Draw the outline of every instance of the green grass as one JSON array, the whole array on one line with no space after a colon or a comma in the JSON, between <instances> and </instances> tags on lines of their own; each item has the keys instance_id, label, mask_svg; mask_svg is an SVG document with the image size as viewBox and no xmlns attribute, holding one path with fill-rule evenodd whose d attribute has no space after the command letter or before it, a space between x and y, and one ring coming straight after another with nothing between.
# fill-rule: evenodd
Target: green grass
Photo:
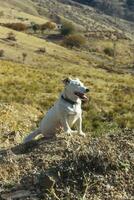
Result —
<instances>
[{"instance_id":1,"label":"green grass","mask_svg":"<svg viewBox=\"0 0 134 200\"><path fill-rule=\"evenodd\" d=\"M78 77L90 88L91 92L89 95L90 100L83 107L84 111L83 114L84 118L83 123L83 128L85 132L95 134L93 135L103 134L107 132L112 131L120 127L125 127L134 128L134 104L133 106L134 99L133 92L134 78L130 75L118 75L106 72L106 71L86 66L66 65L54 67L48 66L37 68L4 61L0 61L0 97L1 101L0 106L1 114L0 118L1 126L0 128L2 139L6 133L10 131L18 131L20 134L20 142L24 135L26 134L37 126L39 121L45 113L53 104L58 97L63 88L62 79L67 76Z\"/></svg>"},{"instance_id":2,"label":"green grass","mask_svg":"<svg viewBox=\"0 0 134 200\"><path fill-rule=\"evenodd\" d=\"M125 127L134 128L134 98L133 94L134 90L134 78L129 74L123 74L109 73L99 67L107 59L107 67L111 69L112 58L102 54L104 48L112 47L111 41L97 40L93 40L89 41L90 47L96 49L99 47L98 52L90 52L82 50L77 51L73 49L71 50L36 37L12 30L16 37L16 42L8 41L4 39L11 30L0 26L0 43L1 47L4 51L5 58L3 59L11 61L0 61L0 111L1 113L0 118L1 146L9 146L9 136L11 131L17 131L19 135L16 140L16 142L22 141L22 138L37 126L40 120L46 112L53 104L63 89L62 79L69 76L73 78L78 77L90 88L89 101L83 105L83 129L88 134L92 134L96 136L112 131L116 129ZM132 54L130 51L128 41L120 41L117 46L118 54L119 55L118 60L117 71L123 63L131 62ZM39 54L35 52L40 48L46 48L46 54ZM27 53L25 64L22 64L22 53ZM99 55L101 58L97 59Z\"/></svg>"}]
</instances>

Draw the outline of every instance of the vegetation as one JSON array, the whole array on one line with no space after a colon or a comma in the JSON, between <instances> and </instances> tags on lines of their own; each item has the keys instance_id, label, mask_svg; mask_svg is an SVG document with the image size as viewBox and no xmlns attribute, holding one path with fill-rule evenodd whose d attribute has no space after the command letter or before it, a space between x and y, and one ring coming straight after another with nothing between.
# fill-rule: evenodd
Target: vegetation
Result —
<instances>
[{"instance_id":1,"label":"vegetation","mask_svg":"<svg viewBox=\"0 0 134 200\"><path fill-rule=\"evenodd\" d=\"M21 131L23 137L27 132L31 131L32 128L37 126L38 122L43 115L41 112L46 112L54 102L58 98L59 94L63 87L62 82L63 77L68 75L71 70L71 75L80 78L91 90L90 98L89 102L84 105L84 114L83 127L85 132L95 132L95 135L105 133L110 129L111 131L116 129L119 127L126 127L133 128L134 123L133 108L133 77L127 74L123 76L114 74L114 75L99 69L98 70L88 66L87 67L82 65L78 66L67 63L69 62L64 62L64 65L58 66L55 67L55 77L53 80L53 67L51 67L47 64L44 68L33 68L26 66L19 65L14 63L6 62L1 61L0 73L3 74L2 78L0 80L0 85L1 89L0 98L3 103L1 106L1 113L0 120L4 126L6 123L9 130ZM19 115L19 118L16 114L16 111ZM8 118L6 117L8 113ZM31 115L29 112L30 109Z\"/></svg>"},{"instance_id":2,"label":"vegetation","mask_svg":"<svg viewBox=\"0 0 134 200\"><path fill-rule=\"evenodd\" d=\"M4 16L1 15L0 20L1 25L9 23L20 22L22 21L30 28L26 31L17 31L9 27L0 26L0 117L0 179L1 183L0 190L0 198L5 199L16 199L20 200L29 199L43 200L54 199L72 199L76 200L99 199L133 199L133 156L131 156L133 149L134 108L133 47L133 37L129 28L129 22L120 20L120 24L114 24L112 18L92 11L89 7L77 5L74 3L66 1L63 2L55 0L45 0L45 4L38 0L16 0L4 3L3 0L0 0L0 7L4 12ZM23 146L22 142L23 138L38 126L41 119L52 105L59 97L64 87L62 80L70 75L73 78L78 77L90 90L88 102L82 104L83 114L83 130L86 134L86 139L74 133L73 137L67 136L63 133L58 133L56 138L47 141L41 138ZM68 19L71 23L62 36L58 29L51 31L47 31L47 41L41 32L40 26L44 25L50 28L50 19L47 18L53 10L58 15L59 12L62 20ZM129 34L125 37L120 37L116 42L116 67L113 66L113 41L109 38L107 30L114 30L116 26L117 31L126 30ZM88 37L88 33L84 32L86 39L78 35L78 32L92 30L92 28L99 32L104 31L106 35L95 37ZM79 47L77 48L67 48L61 45L64 37L70 47ZM105 4L111 3L115 3L118 1L105 1ZM32 32L29 25L34 28ZM40 12L43 16L38 16ZM80 48L83 44L85 48ZM75 23L76 33L73 22ZM57 22L60 28L61 24Z\"/></svg>"},{"instance_id":3,"label":"vegetation","mask_svg":"<svg viewBox=\"0 0 134 200\"><path fill-rule=\"evenodd\" d=\"M58 200L71 199L75 200L86 199L98 199L102 200L106 198L109 199L133 199L133 157L131 155L133 151L133 133L128 130L124 130L122 134L120 131L110 134L106 137L102 136L98 138L93 138L89 135L85 139L74 135L73 138L67 137L61 133L56 140L47 141L47 142L42 139L30 143L26 145L21 144L7 150L3 150L1 155L0 176L2 183L2 190L1 197L4 199L8 199L11 197L16 197L16 199L23 200L27 198L39 200L43 199L47 200L54 199ZM17 134L13 131L9 138L11 144L15 139Z\"/></svg>"},{"instance_id":4,"label":"vegetation","mask_svg":"<svg viewBox=\"0 0 134 200\"><path fill-rule=\"evenodd\" d=\"M65 21L62 23L61 34L65 36L66 36L71 34L75 32L75 27L71 22Z\"/></svg>"},{"instance_id":5,"label":"vegetation","mask_svg":"<svg viewBox=\"0 0 134 200\"><path fill-rule=\"evenodd\" d=\"M54 30L56 28L56 24L52 22L46 22L46 23L41 25L40 28L43 33L45 30Z\"/></svg>"},{"instance_id":6,"label":"vegetation","mask_svg":"<svg viewBox=\"0 0 134 200\"><path fill-rule=\"evenodd\" d=\"M64 45L68 47L72 47L70 48L74 47L78 47L79 48L83 46L84 44L85 46L86 40L84 37L85 36L79 35L74 34L72 35L66 36L63 42Z\"/></svg>"},{"instance_id":7,"label":"vegetation","mask_svg":"<svg viewBox=\"0 0 134 200\"><path fill-rule=\"evenodd\" d=\"M3 57L4 55L4 50L2 49L0 49L0 57Z\"/></svg>"},{"instance_id":8,"label":"vegetation","mask_svg":"<svg viewBox=\"0 0 134 200\"><path fill-rule=\"evenodd\" d=\"M21 23L7 23L5 24L4 25L4 26L17 31L23 31L27 30L27 26L25 24Z\"/></svg>"},{"instance_id":9,"label":"vegetation","mask_svg":"<svg viewBox=\"0 0 134 200\"><path fill-rule=\"evenodd\" d=\"M114 15L119 16L119 17L128 19L132 21L133 21L134 17L134 13L132 11L130 14L130 10L133 11L134 11L134 1L132 0L121 0L123 1L117 0L88 0L75 0L73 1L79 2L83 4L89 5L99 9L105 13L110 15ZM128 17L129 14L129 19Z\"/></svg>"},{"instance_id":10,"label":"vegetation","mask_svg":"<svg viewBox=\"0 0 134 200\"><path fill-rule=\"evenodd\" d=\"M104 49L104 53L108 55L109 56L114 56L114 49L109 47L108 47Z\"/></svg>"},{"instance_id":11,"label":"vegetation","mask_svg":"<svg viewBox=\"0 0 134 200\"><path fill-rule=\"evenodd\" d=\"M14 33L13 32L9 32L7 36L8 41L9 40L16 41L16 37Z\"/></svg>"},{"instance_id":12,"label":"vegetation","mask_svg":"<svg viewBox=\"0 0 134 200\"><path fill-rule=\"evenodd\" d=\"M39 29L40 31L40 25L38 24L32 23L31 26L31 27L33 30L35 34Z\"/></svg>"},{"instance_id":13,"label":"vegetation","mask_svg":"<svg viewBox=\"0 0 134 200\"><path fill-rule=\"evenodd\" d=\"M22 55L23 64L25 62L27 57L27 53L23 52Z\"/></svg>"}]
</instances>

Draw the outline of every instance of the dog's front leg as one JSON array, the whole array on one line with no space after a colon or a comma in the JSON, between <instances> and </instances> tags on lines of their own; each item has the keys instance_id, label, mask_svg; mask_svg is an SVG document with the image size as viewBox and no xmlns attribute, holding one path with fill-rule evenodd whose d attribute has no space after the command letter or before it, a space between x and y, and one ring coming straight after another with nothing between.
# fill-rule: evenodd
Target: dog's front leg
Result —
<instances>
[{"instance_id":1,"label":"dog's front leg","mask_svg":"<svg viewBox=\"0 0 134 200\"><path fill-rule=\"evenodd\" d=\"M68 123L67 118L65 115L63 118L62 116L61 123L65 133L69 135L71 135L72 131Z\"/></svg>"},{"instance_id":2,"label":"dog's front leg","mask_svg":"<svg viewBox=\"0 0 134 200\"><path fill-rule=\"evenodd\" d=\"M77 124L77 128L78 132L81 136L85 137L85 134L82 130L82 116L80 116L76 122Z\"/></svg>"}]
</instances>

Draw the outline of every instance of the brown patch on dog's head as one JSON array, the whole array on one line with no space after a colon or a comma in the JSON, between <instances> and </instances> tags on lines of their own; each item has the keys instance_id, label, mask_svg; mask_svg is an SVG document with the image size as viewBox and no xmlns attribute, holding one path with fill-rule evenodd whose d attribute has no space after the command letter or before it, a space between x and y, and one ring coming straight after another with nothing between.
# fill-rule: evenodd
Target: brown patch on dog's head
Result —
<instances>
[{"instance_id":1,"label":"brown patch on dog's head","mask_svg":"<svg viewBox=\"0 0 134 200\"><path fill-rule=\"evenodd\" d=\"M64 84L66 85L70 83L71 79L69 76L67 79L66 77L63 81Z\"/></svg>"}]
</instances>

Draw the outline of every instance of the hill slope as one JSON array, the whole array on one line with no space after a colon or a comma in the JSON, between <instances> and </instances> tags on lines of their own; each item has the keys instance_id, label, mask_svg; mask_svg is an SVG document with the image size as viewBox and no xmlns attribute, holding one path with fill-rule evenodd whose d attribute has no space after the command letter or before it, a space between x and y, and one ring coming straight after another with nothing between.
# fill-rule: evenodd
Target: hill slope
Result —
<instances>
[{"instance_id":1,"label":"hill slope","mask_svg":"<svg viewBox=\"0 0 134 200\"><path fill-rule=\"evenodd\" d=\"M121 0L123 1L115 0L112 1L108 0L107 1L103 0L102 0L73 0L82 4L86 4L87 5L92 6L99 9L100 10L105 13L113 16L115 15L121 17L119 18L124 18L129 20L132 21L134 20L134 1L132 0Z\"/></svg>"},{"instance_id":2,"label":"hill slope","mask_svg":"<svg viewBox=\"0 0 134 200\"><path fill-rule=\"evenodd\" d=\"M134 94L133 63L133 49L132 40L124 39L117 40L116 53L116 65L113 65L114 57L106 55L105 50L113 50L113 41L104 38L100 39L90 38L87 42L86 46L80 49L76 48L69 49L62 45L62 41L55 41L48 39L47 34L51 36L51 32L43 34L39 32L35 33L26 31L22 32L15 31L0 25L0 149L0 199L13 199L24 200L29 199L33 200L68 199L73 200L119 199L133 200L133 138L134 118ZM101 30L127 30L129 34L130 23L121 20L122 24L119 26L113 23L113 18L108 17L98 13L92 8L75 3L71 1L68 6L68 1L52 1L45 0L35 1L21 1L17 0L5 1L0 0L0 9L1 13L0 22L23 22L27 24L33 22L41 24L49 20L51 12L58 14L63 18L71 21L85 29L89 22L89 28L95 28ZM25 145L21 144L24 137L37 127L40 120L56 100L59 96L64 86L62 82L64 78L69 76L79 78L90 88L89 101L82 105L83 111L83 129L86 134L86 139L82 138L77 135L73 135L73 137L66 137L64 133L60 133L52 140L47 141L43 138ZM7 37L12 33L14 39ZM56 29L52 34L59 34ZM38 15L39 12L42 16Z\"/></svg>"},{"instance_id":3,"label":"hill slope","mask_svg":"<svg viewBox=\"0 0 134 200\"><path fill-rule=\"evenodd\" d=\"M129 22L122 19L118 18L116 24L114 17L111 17L100 12L92 7L86 5L75 3L74 1L68 0L50 0L52 1L46 0L40 0L42 1L36 0L32 0L35 4L39 13L46 16L50 16L51 14L55 14L61 16L74 22L90 30L102 30L100 31L109 30L117 30L124 31L127 33L132 33L134 30L134 26L133 22Z\"/></svg>"},{"instance_id":4,"label":"hill slope","mask_svg":"<svg viewBox=\"0 0 134 200\"><path fill-rule=\"evenodd\" d=\"M134 136L132 131L125 131L121 132L115 132L114 134L110 134L106 137L96 138L87 137L83 139L77 136L73 136L73 138L67 137L61 134L56 140L46 141L41 139L37 142L33 142L26 145L19 145L10 149L0 151L0 159L1 163L0 168L0 180L2 181L1 194L2 199L6 200L9 198L23 200L28 198L36 200L47 200L51 199L55 200L62 199L76 200L85 199L87 200L92 199L94 200L99 199L101 200L106 199L116 199L120 200L124 199L129 200L133 200L133 170L134 166L133 159L133 155L134 147L133 143ZM16 135L12 134L12 139Z\"/></svg>"},{"instance_id":5,"label":"hill slope","mask_svg":"<svg viewBox=\"0 0 134 200\"><path fill-rule=\"evenodd\" d=\"M34 5L31 0L22 0L24 1L18 0L0 0L0 7L4 7L12 9L16 9L24 12L27 13L34 15L38 15L37 11Z\"/></svg>"},{"instance_id":6,"label":"hill slope","mask_svg":"<svg viewBox=\"0 0 134 200\"><path fill-rule=\"evenodd\" d=\"M19 140L20 142L24 136L22 135L29 132L36 124L43 113L51 106L58 96L62 86L61 80L65 77L70 75L76 77L78 77L88 85L91 90L91 94L92 98L87 105L84 106L85 111L84 122L85 131L89 132L95 130L95 135L105 133L109 128L112 130L121 127L126 127L133 128L133 96L132 96L134 89L133 76L130 74L121 74L126 72L122 70L122 65L128 65L133 59L133 54L129 49L129 42L122 40L118 42L117 51L119 55L118 60L118 64L116 69L112 67L112 59L104 54L104 49L113 45L111 41L91 40L90 45L93 49L91 52L83 50L68 49L64 47L46 40L39 38L35 35L28 35L27 33L12 31L15 35L16 41L11 41L6 38L11 29L0 27L0 41L1 49L4 50L4 55L1 59L0 63L1 67L0 69L1 75L0 83L1 87L1 92L0 96L1 100L1 112L3 113L0 117L1 122L2 140L1 146L8 146L8 136L3 136L12 130L20 131L21 133ZM26 60L23 62L23 52L27 55ZM40 53L40 49L45 49L45 53ZM29 116L29 110L34 113ZM17 117L16 113L21 113L19 117ZM41 20L46 20L43 18L37 17ZM93 51L99 47L99 51ZM25 114L23 114L22 110L26 110Z\"/></svg>"}]
</instances>

